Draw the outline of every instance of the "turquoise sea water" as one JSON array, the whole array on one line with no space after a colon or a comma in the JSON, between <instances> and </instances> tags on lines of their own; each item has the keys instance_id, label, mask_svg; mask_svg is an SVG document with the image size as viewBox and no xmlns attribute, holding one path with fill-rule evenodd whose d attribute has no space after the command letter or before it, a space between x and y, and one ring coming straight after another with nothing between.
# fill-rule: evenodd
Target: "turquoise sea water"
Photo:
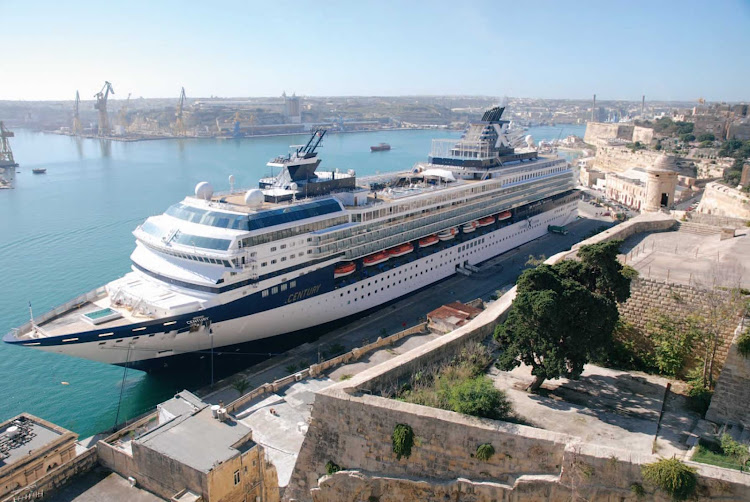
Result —
<instances>
[{"instance_id":1,"label":"turquoise sea water","mask_svg":"<svg viewBox=\"0 0 750 502\"><path fill-rule=\"evenodd\" d=\"M162 213L167 207L191 193L197 182L210 181L217 190L228 190L228 175L235 175L235 187L255 187L259 178L270 173L264 164L275 155L287 153L289 145L306 142L307 136L221 140L211 139L169 140L126 143L74 138L17 130L12 145L19 167L15 190L0 190L0 336L29 319L28 301L37 315L128 272L130 254L134 246L133 229L148 216ZM85 436L113 427L124 369L0 343L0 421L26 410ZM343 134L327 136L320 151L322 169L355 170L359 176L407 168L428 155L432 138L459 137L459 132L430 130ZM120 420L137 415L184 388L191 388L208 383L207 371L174 372L151 375L129 369L125 382ZM561 127L542 127L529 130L536 140L558 138ZM390 143L392 151L370 153L369 146L382 142ZM562 127L562 138L570 134L583 135L584 126ZM31 169L38 167L48 168L45 175L33 175Z\"/></svg>"}]
</instances>

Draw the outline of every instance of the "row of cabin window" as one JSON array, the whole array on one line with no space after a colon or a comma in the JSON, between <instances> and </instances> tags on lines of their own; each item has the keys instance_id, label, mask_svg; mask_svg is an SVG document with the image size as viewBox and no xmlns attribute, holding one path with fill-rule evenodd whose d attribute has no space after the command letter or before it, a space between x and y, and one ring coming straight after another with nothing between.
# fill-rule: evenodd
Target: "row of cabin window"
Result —
<instances>
[{"instance_id":1,"label":"row of cabin window","mask_svg":"<svg viewBox=\"0 0 750 502\"><path fill-rule=\"evenodd\" d=\"M303 257L305 253L301 252L297 254L293 254L289 256L289 259L294 259L295 257L299 258ZM287 256L283 256L279 259L282 263L283 262L287 260ZM260 267L266 267L268 264L268 262L262 262ZM271 265L275 264L277 263L277 259L272 259L271 261ZM307 254L311 254L313 250L309 250L308 249Z\"/></svg>"},{"instance_id":2,"label":"row of cabin window","mask_svg":"<svg viewBox=\"0 0 750 502\"><path fill-rule=\"evenodd\" d=\"M284 283L278 286L273 287L262 291L262 297L264 298L272 294L276 294L280 291L282 292L288 289L292 288L292 289L296 287L296 282L297 281L293 280L288 283Z\"/></svg>"},{"instance_id":3,"label":"row of cabin window","mask_svg":"<svg viewBox=\"0 0 750 502\"><path fill-rule=\"evenodd\" d=\"M184 259L219 265L223 265L224 267L231 268L233 263L228 260L224 260L220 259L210 258L193 255L186 254L171 250L162 248L158 248L158 251L162 253L167 254Z\"/></svg>"}]
</instances>

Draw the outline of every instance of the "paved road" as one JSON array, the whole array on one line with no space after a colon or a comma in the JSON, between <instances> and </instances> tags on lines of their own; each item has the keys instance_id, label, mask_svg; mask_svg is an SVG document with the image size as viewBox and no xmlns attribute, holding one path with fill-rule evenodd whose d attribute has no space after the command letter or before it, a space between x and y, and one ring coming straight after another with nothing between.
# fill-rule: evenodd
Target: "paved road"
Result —
<instances>
[{"instance_id":1,"label":"paved road","mask_svg":"<svg viewBox=\"0 0 750 502\"><path fill-rule=\"evenodd\" d=\"M392 334L423 321L427 313L445 304L456 300L466 302L479 298L487 301L499 290L503 291L510 288L524 269L529 255L548 257L569 248L603 226L612 226L611 218L596 216L601 209L581 201L579 206L581 218L568 225L569 235L548 234L480 265L481 273L465 276L458 274L426 289L406 297L332 331L314 342L297 347L245 370L216 384L217 391L208 396L210 389L205 387L198 392L208 401L217 403L220 399L226 403L237 397L237 393L232 387L226 388L228 382L240 377L247 379L251 389L289 374L288 366L304 367L319 360L320 353L335 345L343 346L347 351L376 339L384 334Z\"/></svg>"}]
</instances>

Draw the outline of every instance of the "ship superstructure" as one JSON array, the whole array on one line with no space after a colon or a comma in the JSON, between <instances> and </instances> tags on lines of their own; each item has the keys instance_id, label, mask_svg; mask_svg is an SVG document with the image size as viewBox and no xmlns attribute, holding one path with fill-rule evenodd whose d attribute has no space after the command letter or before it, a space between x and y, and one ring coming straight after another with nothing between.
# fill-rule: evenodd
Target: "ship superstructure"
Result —
<instances>
[{"instance_id":1,"label":"ship superstructure","mask_svg":"<svg viewBox=\"0 0 750 502\"><path fill-rule=\"evenodd\" d=\"M282 335L361 313L450 276L464 266L478 264L546 233L548 225L564 225L576 217L578 198L571 169L564 159L539 157L536 151L515 151L507 137L507 122L501 119L503 108L491 109L460 140L435 140L429 160L406 171L356 179L354 172L317 171L321 161L316 151L326 131L314 131L307 144L268 163L277 174L261 180L257 189L215 193L209 183L199 183L193 195L170 207L164 214L150 217L133 232L136 240L131 273L15 329L3 339L7 342L114 364L147 365L172 356Z\"/></svg>"}]
</instances>

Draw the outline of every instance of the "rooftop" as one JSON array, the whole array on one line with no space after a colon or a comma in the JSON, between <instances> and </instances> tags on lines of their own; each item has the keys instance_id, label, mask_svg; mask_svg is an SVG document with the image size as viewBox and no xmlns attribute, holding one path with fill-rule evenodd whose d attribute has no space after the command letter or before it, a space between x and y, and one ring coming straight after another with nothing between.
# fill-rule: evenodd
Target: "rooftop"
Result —
<instances>
[{"instance_id":1,"label":"rooftop","mask_svg":"<svg viewBox=\"0 0 750 502\"><path fill-rule=\"evenodd\" d=\"M153 450L202 472L209 472L217 465L230 459L256 445L251 439L251 429L229 417L223 422L213 417L210 407L189 392L183 391L172 399L160 405L160 412L165 410L182 413L172 417L165 416L166 421L135 440L135 444Z\"/></svg>"},{"instance_id":2,"label":"rooftop","mask_svg":"<svg viewBox=\"0 0 750 502\"><path fill-rule=\"evenodd\" d=\"M49 445L67 434L71 440L75 440L77 436L73 433L67 430L29 414L24 413L0 424L0 469L25 459L33 453ZM12 427L17 427L13 433Z\"/></svg>"}]
</instances>

